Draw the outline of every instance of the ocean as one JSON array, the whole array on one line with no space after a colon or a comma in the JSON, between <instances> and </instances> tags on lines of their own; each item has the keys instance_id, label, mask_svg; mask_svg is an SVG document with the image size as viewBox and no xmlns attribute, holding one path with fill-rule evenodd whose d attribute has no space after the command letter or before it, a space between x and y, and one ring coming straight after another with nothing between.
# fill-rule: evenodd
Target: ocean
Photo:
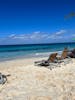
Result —
<instances>
[{"instance_id":1,"label":"ocean","mask_svg":"<svg viewBox=\"0 0 75 100\"><path fill-rule=\"evenodd\" d=\"M75 48L75 43L54 43L52 44L32 44L18 45L0 45L0 61L7 61L8 60L20 58L20 59L23 58L37 57L41 56L40 57L46 56L45 57L49 56L52 52L56 52L60 53L65 47L68 47L68 49L72 49Z\"/></svg>"}]
</instances>

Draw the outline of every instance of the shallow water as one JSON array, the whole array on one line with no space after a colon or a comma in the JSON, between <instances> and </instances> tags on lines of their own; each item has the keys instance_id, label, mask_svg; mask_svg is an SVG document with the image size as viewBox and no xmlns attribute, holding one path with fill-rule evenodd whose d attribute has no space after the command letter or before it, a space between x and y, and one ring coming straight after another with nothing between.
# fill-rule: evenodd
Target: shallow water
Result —
<instances>
[{"instance_id":1,"label":"shallow water","mask_svg":"<svg viewBox=\"0 0 75 100\"><path fill-rule=\"evenodd\" d=\"M44 56L48 56L51 54L49 53L55 52L59 52L59 53L65 48L63 47L68 47L70 49L75 48L75 43L57 43L53 44L33 44L19 45L8 45L4 46L6 45L2 46L4 45L0 46L0 61L14 59L18 58L22 58L25 57L23 58L31 57L35 57L42 56L40 57Z\"/></svg>"}]
</instances>

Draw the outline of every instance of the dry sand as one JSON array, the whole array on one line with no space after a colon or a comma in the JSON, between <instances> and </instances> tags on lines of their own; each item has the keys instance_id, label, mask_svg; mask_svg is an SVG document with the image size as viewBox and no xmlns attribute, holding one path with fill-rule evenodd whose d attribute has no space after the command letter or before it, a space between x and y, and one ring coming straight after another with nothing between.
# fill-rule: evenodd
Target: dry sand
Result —
<instances>
[{"instance_id":1,"label":"dry sand","mask_svg":"<svg viewBox=\"0 0 75 100\"><path fill-rule=\"evenodd\" d=\"M34 61L38 61L38 58L31 58L29 59L18 59L4 62L0 62L0 72L2 72L4 74L10 74L12 75L8 77L8 81L3 85L0 85L0 100L75 100L75 59L72 59L72 62L69 63L65 65L61 65L61 67L54 68L53 70L48 69L44 67L42 67L34 66ZM44 58L40 58L39 60L43 59Z\"/></svg>"}]
</instances>

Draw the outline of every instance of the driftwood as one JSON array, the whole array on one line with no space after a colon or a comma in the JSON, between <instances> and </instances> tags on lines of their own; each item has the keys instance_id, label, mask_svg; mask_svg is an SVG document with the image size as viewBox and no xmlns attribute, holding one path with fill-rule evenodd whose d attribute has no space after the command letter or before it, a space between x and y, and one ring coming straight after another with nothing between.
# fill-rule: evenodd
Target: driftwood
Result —
<instances>
[{"instance_id":1,"label":"driftwood","mask_svg":"<svg viewBox=\"0 0 75 100\"><path fill-rule=\"evenodd\" d=\"M68 52L68 56L72 58L75 58L75 49L72 50Z\"/></svg>"}]
</instances>

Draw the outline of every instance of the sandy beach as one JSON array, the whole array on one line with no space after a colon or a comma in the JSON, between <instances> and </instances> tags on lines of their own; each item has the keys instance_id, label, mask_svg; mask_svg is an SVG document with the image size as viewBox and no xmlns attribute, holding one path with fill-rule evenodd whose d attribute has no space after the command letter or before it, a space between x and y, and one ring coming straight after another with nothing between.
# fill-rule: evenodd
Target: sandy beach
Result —
<instances>
[{"instance_id":1,"label":"sandy beach","mask_svg":"<svg viewBox=\"0 0 75 100\"><path fill-rule=\"evenodd\" d=\"M21 59L12 60L8 61L0 62L0 72L6 75L8 74L12 75L8 77L8 81L3 85L0 85L0 100L75 100L75 59L72 59L72 62L69 63L65 65L62 64L61 67L58 67L51 70L47 68L43 67L34 66L34 61L42 60L43 59L48 59L44 57L45 58L37 58Z\"/></svg>"}]
</instances>

